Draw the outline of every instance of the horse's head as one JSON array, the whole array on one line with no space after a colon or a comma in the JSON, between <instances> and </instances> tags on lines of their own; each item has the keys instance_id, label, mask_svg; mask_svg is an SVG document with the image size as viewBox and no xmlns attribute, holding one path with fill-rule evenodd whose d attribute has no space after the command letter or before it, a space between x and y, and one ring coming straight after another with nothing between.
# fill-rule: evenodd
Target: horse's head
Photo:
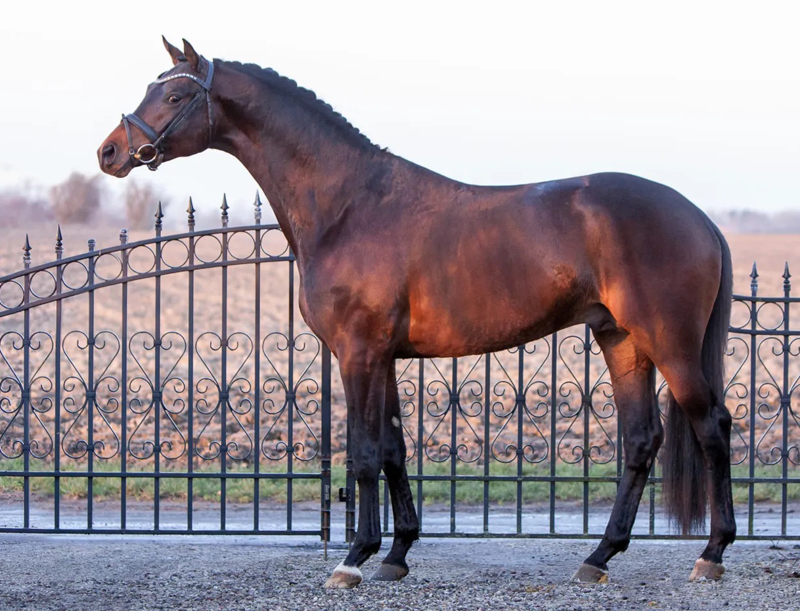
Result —
<instances>
[{"instance_id":1,"label":"horse's head","mask_svg":"<svg viewBox=\"0 0 800 611\"><path fill-rule=\"evenodd\" d=\"M164 38L163 42L173 61L174 67L161 75L149 85L145 97L133 114L123 115L121 123L109 135L98 150L98 161L103 172L123 178L135 167L146 164L153 171L163 162L179 157L191 156L208 148L213 134L214 115L210 93L214 71L214 64L199 55L188 42L184 40L184 50L180 51Z\"/></svg>"}]
</instances>

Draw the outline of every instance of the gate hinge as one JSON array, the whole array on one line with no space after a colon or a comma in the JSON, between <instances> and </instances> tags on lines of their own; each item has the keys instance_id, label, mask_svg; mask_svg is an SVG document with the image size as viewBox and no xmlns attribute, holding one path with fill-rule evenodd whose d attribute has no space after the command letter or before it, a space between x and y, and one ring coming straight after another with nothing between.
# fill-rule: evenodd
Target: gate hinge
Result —
<instances>
[{"instance_id":1,"label":"gate hinge","mask_svg":"<svg viewBox=\"0 0 800 611\"><path fill-rule=\"evenodd\" d=\"M339 502L348 502L350 499L350 490L344 487L340 487L338 493L338 498Z\"/></svg>"}]
</instances>

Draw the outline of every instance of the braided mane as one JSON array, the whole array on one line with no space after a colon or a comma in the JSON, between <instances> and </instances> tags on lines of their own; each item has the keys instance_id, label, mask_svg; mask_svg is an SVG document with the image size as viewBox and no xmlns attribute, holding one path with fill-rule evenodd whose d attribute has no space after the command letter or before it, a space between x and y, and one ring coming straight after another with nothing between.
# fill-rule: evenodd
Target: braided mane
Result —
<instances>
[{"instance_id":1,"label":"braided mane","mask_svg":"<svg viewBox=\"0 0 800 611\"><path fill-rule=\"evenodd\" d=\"M251 76L286 95L313 112L322 119L348 137L354 142L363 146L380 148L373 143L344 117L333 109L331 105L318 98L314 92L300 86L293 80L281 75L272 68L266 68L250 63L245 64L233 61L225 61L226 64L241 72Z\"/></svg>"}]
</instances>

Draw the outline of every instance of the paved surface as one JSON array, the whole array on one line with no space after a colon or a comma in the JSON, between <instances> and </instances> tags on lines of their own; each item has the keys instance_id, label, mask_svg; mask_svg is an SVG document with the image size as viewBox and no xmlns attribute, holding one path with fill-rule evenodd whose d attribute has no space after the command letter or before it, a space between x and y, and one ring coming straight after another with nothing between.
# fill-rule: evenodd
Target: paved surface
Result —
<instances>
[{"instance_id":1,"label":"paved surface","mask_svg":"<svg viewBox=\"0 0 800 611\"><path fill-rule=\"evenodd\" d=\"M580 503L559 502L556 513L556 531L561 534L583 534L583 516ZM758 504L754 514L754 534L764 536L779 536L781 531L780 505ZM293 530L318 531L320 527L319 505L312 502L294 503L292 514ZM523 507L522 533L550 533L549 505ZM153 530L154 514L152 502L129 502L126 527L130 530ZM97 529L119 529L121 525L119 503L104 501L93 504L93 527ZM483 508L461 504L456 510L456 528L459 533L483 533ZM83 529L87 528L86 501L63 500L61 510L60 528ZM187 528L185 503L162 501L160 511L160 528L166 530L182 530ZM423 507L423 530L428 533L449 533L450 515L448 506L435 505ZM489 518L490 533L516 533L515 506L491 506ZM217 504L198 502L193 511L193 528L198 531L220 529L220 512ZM285 530L287 526L286 506L261 503L259 517L261 530ZM226 529L231 530L251 530L253 526L253 509L251 505L229 504L226 509ZM33 499L30 518L32 528L54 528L52 500ZM23 524L21 499L14 502L0 501L0 528L20 528ZM611 510L611 504L591 506L588 522L589 532L598 535L604 532ZM343 503L332 503L332 541L345 542L345 508ZM634 534L647 534L649 527L648 504L643 501L633 529ZM661 505L655 505L654 533L667 534L672 532ZM800 513L791 505L787 517L787 533L800 533ZM739 533L746 533L748 522L745 505L735 507Z\"/></svg>"},{"instance_id":2,"label":"paved surface","mask_svg":"<svg viewBox=\"0 0 800 611\"><path fill-rule=\"evenodd\" d=\"M629 551L612 561L610 584L588 587L567 582L572 572L593 547L592 541L514 540L425 540L416 545L410 556L411 573L402 583L364 583L353 591L328 591L321 587L329 573L345 554L345 548L333 549L327 562L318 543L289 538L164 536L160 537L0 535L0 607L3 611L184 610L268 610L541 609L551 610L640 609L744 609L795 610L800 606L800 549L789 544L776 550L766 543L736 543L727 556L728 571L720 583L687 583L686 578L702 545L698 542L634 542ZM364 567L367 575L378 565L375 558Z\"/></svg>"},{"instance_id":3,"label":"paved surface","mask_svg":"<svg viewBox=\"0 0 800 611\"><path fill-rule=\"evenodd\" d=\"M0 611L187 610L273 610L530 609L770 609L800 609L800 546L785 541L777 548L768 543L739 542L732 547L726 559L728 571L721 583L690 584L685 581L704 543L697 541L633 541L631 549L611 562L611 583L590 588L567 581L597 542L574 540L473 540L423 539L410 553L411 574L401 584L364 583L354 591L327 591L321 587L331 570L346 554L345 546L333 544L326 562L320 542L314 537L213 536L0 535ZM583 516L578 506L567 504L558 507L556 526L560 533L582 533ZM320 515L316 504L295 504L291 523L295 530L318 530ZM780 533L780 508L759 507L753 523L756 534ZM62 505L62 528L86 528L85 501L67 501ZM489 526L493 532L515 532L517 518L513 508L492 507ZM135 502L128 508L128 528L145 529L153 527L153 505ZM185 505L163 502L160 517L161 528L183 529L186 525ZM447 532L451 523L447 507L425 507L424 524L427 532ZM119 506L100 502L94 508L94 528L119 528ZM528 507L523 518L523 532L547 532L550 524L546 508ZM219 509L212 504L197 505L193 526L199 530L219 529ZM286 529L286 507L263 505L260 511L261 529ZM482 532L483 514L470 507L458 507L457 528L463 532ZM252 529L252 507L230 505L227 510L228 529ZM0 527L21 526L20 505L0 501ZM52 506L34 502L31 514L31 526L53 527ZM344 505L333 504L332 541L344 541ZM589 522L590 532L603 532L610 507L593 507ZM669 528L659 506L655 518L655 532L668 533ZM788 532L800 533L800 514L788 513ZM649 514L641 511L634 531L647 533ZM380 561L376 557L364 568L367 577ZM737 518L741 530L746 530L746 515Z\"/></svg>"}]
</instances>

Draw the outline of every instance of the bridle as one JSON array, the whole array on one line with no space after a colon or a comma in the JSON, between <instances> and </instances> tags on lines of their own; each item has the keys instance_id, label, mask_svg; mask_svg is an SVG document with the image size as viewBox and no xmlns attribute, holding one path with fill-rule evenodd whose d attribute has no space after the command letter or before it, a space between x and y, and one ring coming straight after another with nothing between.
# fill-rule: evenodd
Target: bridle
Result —
<instances>
[{"instance_id":1,"label":"bridle","mask_svg":"<svg viewBox=\"0 0 800 611\"><path fill-rule=\"evenodd\" d=\"M170 122L160 135L142 119L133 113L127 115L123 114L121 120L125 129L129 148L128 152L129 156L147 166L150 170L155 171L163 160L164 156L163 144L166 139L178 126L197 106L204 92L207 101L209 146L212 138L213 123L212 108L210 93L214 72L214 63L202 57L208 66L205 80L192 74L183 72L157 78L152 84L159 84L179 78L188 78L198 83L202 89L196 93L190 101ZM131 124L137 127L150 141L134 149L130 126Z\"/></svg>"}]
</instances>

